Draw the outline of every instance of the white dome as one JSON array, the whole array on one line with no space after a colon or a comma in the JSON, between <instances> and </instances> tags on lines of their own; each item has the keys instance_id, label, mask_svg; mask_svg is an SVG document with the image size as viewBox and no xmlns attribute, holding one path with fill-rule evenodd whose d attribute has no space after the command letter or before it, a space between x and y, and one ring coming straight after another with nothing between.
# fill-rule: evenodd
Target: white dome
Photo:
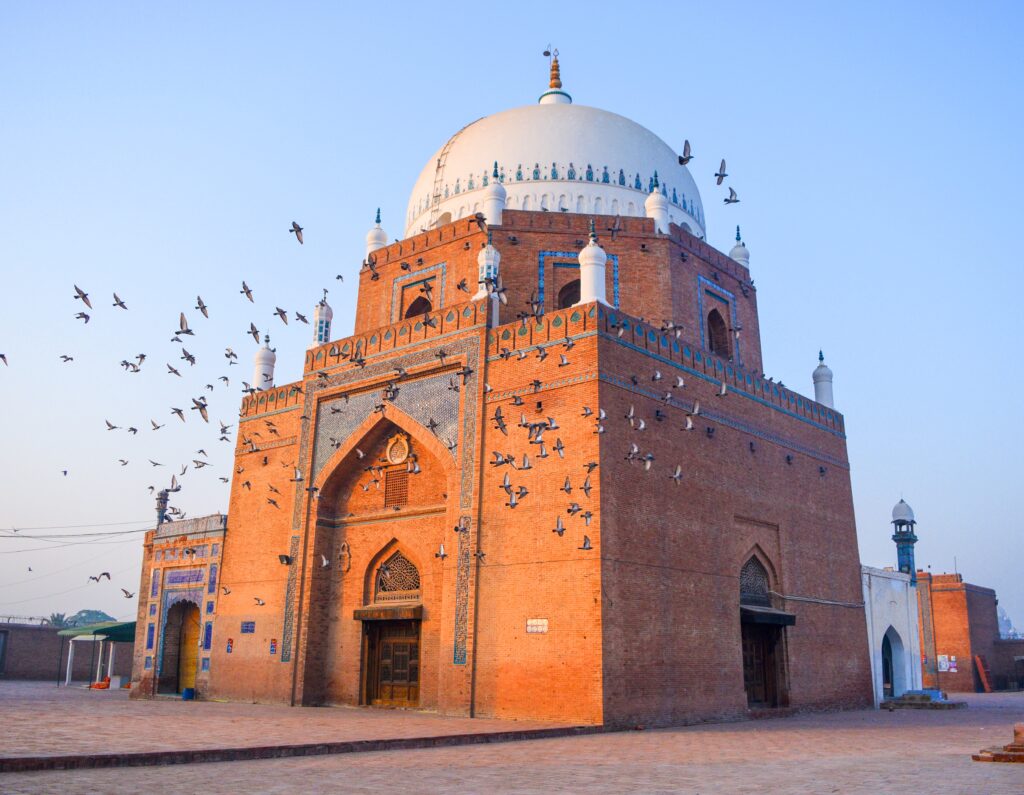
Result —
<instances>
[{"instance_id":1,"label":"white dome","mask_svg":"<svg viewBox=\"0 0 1024 795\"><path fill-rule=\"evenodd\" d=\"M429 159L412 190L407 211L406 237L422 230L483 211L486 185L490 183L495 160L507 195L505 209L565 211L596 214L645 216L645 201L650 193L655 171L667 199L670 222L686 226L697 236L705 235L703 210L699 192L687 168L678 163L678 155L660 138L642 126L618 114L566 102L525 106L504 111L478 120L459 131Z\"/></svg>"},{"instance_id":2,"label":"white dome","mask_svg":"<svg viewBox=\"0 0 1024 795\"><path fill-rule=\"evenodd\" d=\"M892 521L895 523L915 523L914 513L910 507L902 498L893 509L892 514Z\"/></svg>"}]
</instances>

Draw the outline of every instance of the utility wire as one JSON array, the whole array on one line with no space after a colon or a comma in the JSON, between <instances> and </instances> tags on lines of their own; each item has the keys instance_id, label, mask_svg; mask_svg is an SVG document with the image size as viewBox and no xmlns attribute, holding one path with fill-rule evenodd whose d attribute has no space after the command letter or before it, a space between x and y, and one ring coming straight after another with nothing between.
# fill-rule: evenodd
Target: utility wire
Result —
<instances>
[{"instance_id":1,"label":"utility wire","mask_svg":"<svg viewBox=\"0 0 1024 795\"><path fill-rule=\"evenodd\" d=\"M0 538L27 539L48 539L71 538L84 538L92 536L111 536L131 534L143 532L153 529L152 525L132 530L116 531L109 531L90 533L43 534L39 535L27 535L19 533L15 534L4 534L0 531Z\"/></svg>"},{"instance_id":2,"label":"utility wire","mask_svg":"<svg viewBox=\"0 0 1024 795\"><path fill-rule=\"evenodd\" d=\"M71 529L95 527L121 526L131 524L139 524L152 521L151 520L141 520L103 523L99 522L86 524L74 525L48 526L0 528L4 532L18 532L22 530L40 530Z\"/></svg>"}]
</instances>

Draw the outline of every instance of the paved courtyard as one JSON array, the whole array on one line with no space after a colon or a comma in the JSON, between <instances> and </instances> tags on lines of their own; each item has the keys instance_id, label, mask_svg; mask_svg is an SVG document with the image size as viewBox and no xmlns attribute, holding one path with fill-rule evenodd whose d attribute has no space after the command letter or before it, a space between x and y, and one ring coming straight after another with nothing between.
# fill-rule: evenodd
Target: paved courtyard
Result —
<instances>
[{"instance_id":1,"label":"paved courtyard","mask_svg":"<svg viewBox=\"0 0 1024 795\"><path fill-rule=\"evenodd\" d=\"M1024 721L1024 693L966 696L970 709L944 712L908 711L809 714L780 719L471 746L162 767L0 774L0 791L7 793L129 793L163 791L172 786L179 792L270 792L551 793L886 793L993 795L1024 793L1024 766L975 763L969 756L980 748L1010 742L1012 723ZM414 736L539 727L543 724L451 719L428 714L354 709L299 709L241 704L183 704L175 702L129 702L119 694L93 694L53 689L54 696L42 692L44 686L3 683L0 688L0 754L67 753L72 749L120 750L203 746L205 736L222 746L353 738Z\"/></svg>"}]
</instances>

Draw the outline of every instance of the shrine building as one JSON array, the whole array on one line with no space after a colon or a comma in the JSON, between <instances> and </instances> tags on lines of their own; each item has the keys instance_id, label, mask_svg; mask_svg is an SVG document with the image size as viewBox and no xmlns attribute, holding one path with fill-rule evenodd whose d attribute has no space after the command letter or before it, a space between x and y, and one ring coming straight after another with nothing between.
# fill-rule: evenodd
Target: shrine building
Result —
<instances>
[{"instance_id":1,"label":"shrine building","mask_svg":"<svg viewBox=\"0 0 1024 795\"><path fill-rule=\"evenodd\" d=\"M256 356L255 393L242 399L228 517L180 529L162 524L146 538L133 688L136 698L193 688L199 697L310 705L408 706L453 715L552 720L612 726L676 724L785 710L860 707L872 702L872 683L844 420L832 404L832 374L822 361L814 372L814 400L765 376L750 255L737 229L735 246L726 254L704 242L707 221L698 188L679 154L645 127L611 112L576 104L562 86L557 57L538 103L494 114L461 128L430 157L412 189L401 240L390 243L379 214L367 237L353 330L336 337L326 299L315 310L314 336L297 383L274 383L275 352L265 345Z\"/></svg>"}]
</instances>

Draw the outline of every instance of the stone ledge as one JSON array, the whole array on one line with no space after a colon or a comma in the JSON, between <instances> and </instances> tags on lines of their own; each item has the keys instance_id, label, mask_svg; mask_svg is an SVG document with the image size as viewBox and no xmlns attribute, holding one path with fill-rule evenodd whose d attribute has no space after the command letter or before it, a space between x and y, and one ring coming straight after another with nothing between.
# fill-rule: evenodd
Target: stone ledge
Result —
<instances>
[{"instance_id":1,"label":"stone ledge","mask_svg":"<svg viewBox=\"0 0 1024 795\"><path fill-rule=\"evenodd\" d=\"M0 759L0 773L39 771L149 766L282 758L398 750L406 750L555 738L603 733L607 730L602 726L572 726L568 727L417 737L268 746L189 750L139 752L123 754L87 754L9 757Z\"/></svg>"}]
</instances>

